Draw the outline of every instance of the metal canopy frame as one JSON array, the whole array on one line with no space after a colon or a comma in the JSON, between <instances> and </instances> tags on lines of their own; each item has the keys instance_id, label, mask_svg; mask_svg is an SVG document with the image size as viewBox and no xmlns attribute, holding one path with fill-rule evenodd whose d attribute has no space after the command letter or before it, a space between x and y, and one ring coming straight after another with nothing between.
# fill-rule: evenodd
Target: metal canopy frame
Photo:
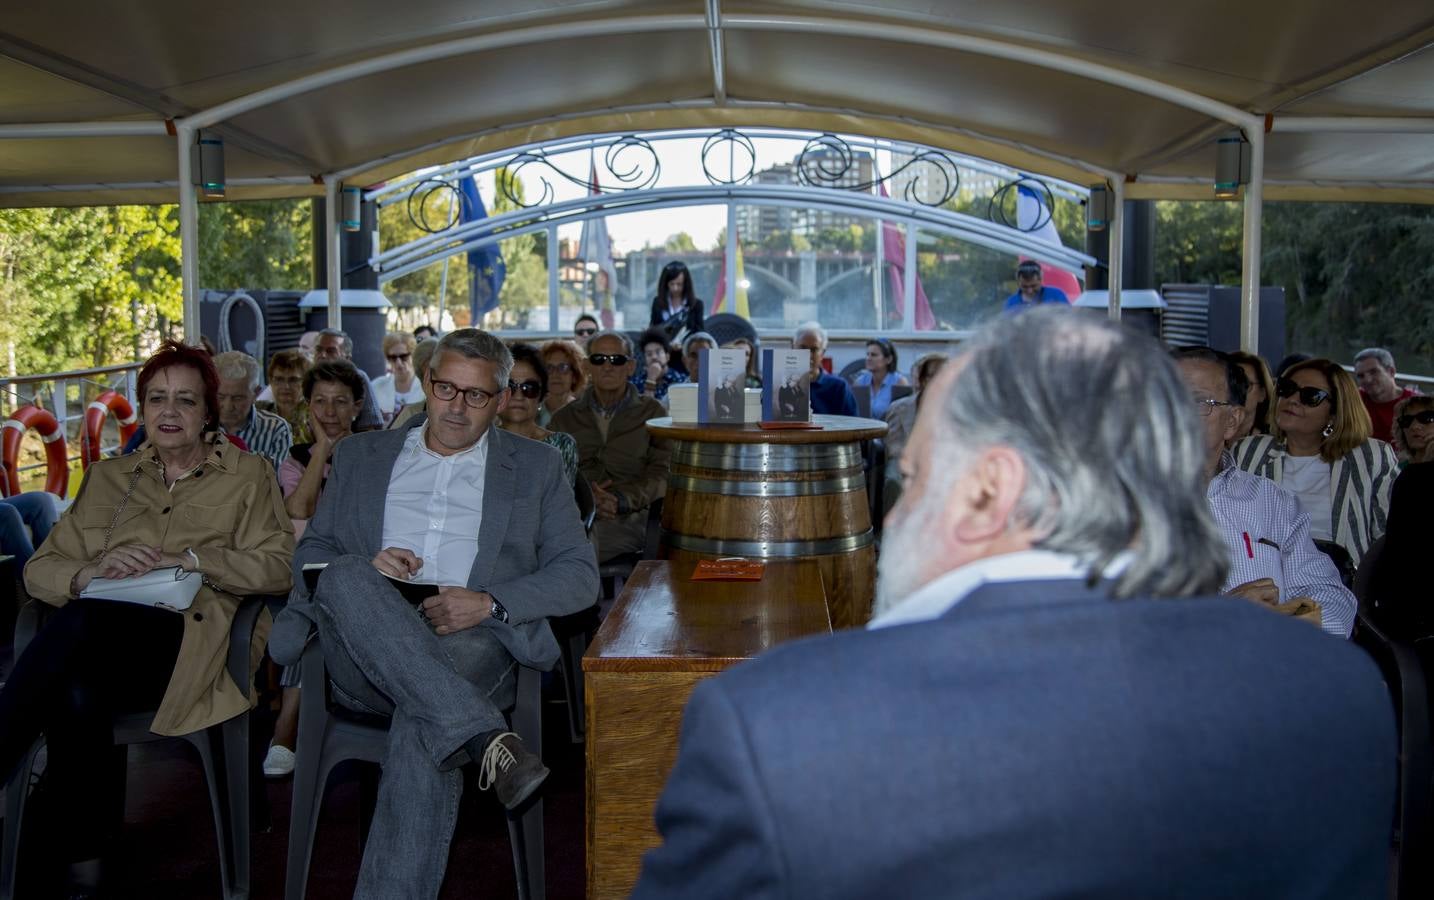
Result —
<instances>
[{"instance_id":1,"label":"metal canopy frame","mask_svg":"<svg viewBox=\"0 0 1434 900\"><path fill-rule=\"evenodd\" d=\"M118 79L97 78L56 56L48 57L0 34L0 56L19 59L43 71L73 79L133 103L154 117L121 121L0 123L0 141L55 138L74 139L174 135L183 254L182 273L186 333L195 338L198 327L197 290L197 199L190 175L190 150L199 129L229 128L235 142L270 154L300 156L289 149L232 128L234 118L324 88L425 63L512 48L617 35L704 32L710 52L711 96L683 102L690 111L733 109L725 36L734 33L762 33L885 42L1009 61L1107 85L1195 112L1216 124L1239 129L1251 147L1251 175L1243 197L1241 342L1248 349L1258 346L1257 317L1267 134L1434 134L1434 116L1335 116L1261 115L1179 86L1091 59L1074 48L1040 47L1038 53L1026 42L901 21L876 19L837 6L819 15L725 13L719 0L706 0L701 14L626 15L514 27L407 47L321 69L191 112L176 109L166 98L134 97ZM1140 172L1119 172L1080 159L1066 159L1107 184L1115 201L1111 227L1110 315L1119 317L1121 236L1126 185L1139 179ZM338 191L343 181L366 171L363 165L314 174L314 182L323 183L328 211L330 321L340 322L338 262ZM1343 82L1364 75L1389 61L1369 52L1366 67L1346 73ZM887 117L877 99L856 113L875 122ZM1170 150L1172 156L1210 137L1201 131ZM1056 161L1062 158L1044 147L1021 147L1023 151ZM1002 136L976 133L976 138L1001 147ZM916 123L939 131L951 126L935 121ZM571 113L575 119L594 110Z\"/></svg>"}]
</instances>

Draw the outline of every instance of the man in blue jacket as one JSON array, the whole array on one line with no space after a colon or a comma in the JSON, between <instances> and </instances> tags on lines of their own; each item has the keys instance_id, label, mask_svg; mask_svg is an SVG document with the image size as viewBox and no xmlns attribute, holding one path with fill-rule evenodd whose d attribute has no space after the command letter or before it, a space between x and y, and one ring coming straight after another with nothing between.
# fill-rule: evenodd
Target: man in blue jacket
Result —
<instances>
[{"instance_id":1,"label":"man in blue jacket","mask_svg":"<svg viewBox=\"0 0 1434 900\"><path fill-rule=\"evenodd\" d=\"M1390 700L1375 664L1357 647L1246 600L1216 596L1230 563L1204 496L1203 441L1191 395L1156 342L1115 324L1054 308L999 320L969 342L930 388L901 464L909 486L885 526L875 618L867 629L787 645L698 685L685 713L679 756L656 813L664 844L645 857L637 898L1109 897L1385 898L1396 775L1396 737Z\"/></svg>"}]
</instances>

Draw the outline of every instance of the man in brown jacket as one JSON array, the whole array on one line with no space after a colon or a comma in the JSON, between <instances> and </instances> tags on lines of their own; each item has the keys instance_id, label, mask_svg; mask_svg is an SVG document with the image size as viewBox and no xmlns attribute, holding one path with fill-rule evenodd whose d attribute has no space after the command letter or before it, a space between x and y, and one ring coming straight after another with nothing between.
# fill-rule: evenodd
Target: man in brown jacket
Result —
<instances>
[{"instance_id":1,"label":"man in brown jacket","mask_svg":"<svg viewBox=\"0 0 1434 900\"><path fill-rule=\"evenodd\" d=\"M628 381L636 366L630 339L619 331L604 331L588 343L591 384L585 392L554 415L548 428L573 435L579 448L579 469L592 486L596 507L595 536L600 564L622 554L643 551L648 506L665 494L669 457L665 443L651 437L644 424L650 419L667 415L660 403L639 393Z\"/></svg>"}]
</instances>

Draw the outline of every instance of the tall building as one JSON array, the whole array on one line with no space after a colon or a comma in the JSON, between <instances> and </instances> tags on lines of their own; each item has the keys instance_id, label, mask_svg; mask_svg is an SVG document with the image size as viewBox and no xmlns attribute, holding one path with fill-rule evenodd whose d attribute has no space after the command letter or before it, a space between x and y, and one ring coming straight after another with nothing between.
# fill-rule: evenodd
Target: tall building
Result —
<instances>
[{"instance_id":1,"label":"tall building","mask_svg":"<svg viewBox=\"0 0 1434 900\"><path fill-rule=\"evenodd\" d=\"M778 164L755 174L753 181L758 184L800 184L837 190L852 190L871 185L875 165L872 155L865 151L851 151L847 166L838 151L822 148L788 163ZM739 205L736 210L737 231L744 241L760 242L774 232L788 232L798 235L809 236L822 229L845 228L853 224L867 225L870 221L860 217L818 209L771 206ZM803 170L798 172L799 162Z\"/></svg>"},{"instance_id":2,"label":"tall building","mask_svg":"<svg viewBox=\"0 0 1434 900\"><path fill-rule=\"evenodd\" d=\"M891 158L892 174L888 182L888 191L891 197L903 200L911 199L919 203L930 206L939 205L948 194L954 197L958 181L962 189L967 188L967 179L974 175L983 174L967 170L959 172L954 164L929 157L925 160L916 163L914 154L892 150ZM909 192L914 196L908 197Z\"/></svg>"}]
</instances>

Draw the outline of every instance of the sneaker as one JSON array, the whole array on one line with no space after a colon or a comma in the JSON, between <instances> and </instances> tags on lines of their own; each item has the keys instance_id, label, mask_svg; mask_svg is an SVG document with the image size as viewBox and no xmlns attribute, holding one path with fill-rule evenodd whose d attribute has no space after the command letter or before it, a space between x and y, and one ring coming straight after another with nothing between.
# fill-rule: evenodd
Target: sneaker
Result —
<instances>
[{"instance_id":1,"label":"sneaker","mask_svg":"<svg viewBox=\"0 0 1434 900\"><path fill-rule=\"evenodd\" d=\"M541 787L549 772L539 757L529 752L515 733L503 732L489 742L481 757L479 784L480 790L486 790L491 786L504 807L511 811L519 807Z\"/></svg>"},{"instance_id":2,"label":"sneaker","mask_svg":"<svg viewBox=\"0 0 1434 900\"><path fill-rule=\"evenodd\" d=\"M269 748L262 765L263 774L269 778L282 778L292 774L295 766L295 753L290 749L281 745L273 744Z\"/></svg>"}]
</instances>

